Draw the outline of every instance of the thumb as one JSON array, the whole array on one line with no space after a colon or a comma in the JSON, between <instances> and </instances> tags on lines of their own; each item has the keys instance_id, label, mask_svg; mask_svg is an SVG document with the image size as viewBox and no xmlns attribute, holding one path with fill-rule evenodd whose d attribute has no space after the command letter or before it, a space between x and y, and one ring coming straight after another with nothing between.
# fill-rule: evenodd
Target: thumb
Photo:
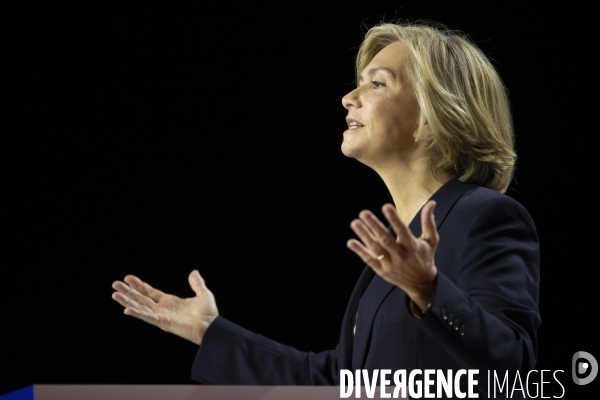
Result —
<instances>
[{"instance_id":1,"label":"thumb","mask_svg":"<svg viewBox=\"0 0 600 400\"><path fill-rule=\"evenodd\" d=\"M436 206L436 202L432 200L427 203L421 215L422 221L422 232L421 238L426 241L434 248L436 247L439 241L439 236L436 225L434 213L433 212Z\"/></svg>"},{"instance_id":2,"label":"thumb","mask_svg":"<svg viewBox=\"0 0 600 400\"><path fill-rule=\"evenodd\" d=\"M200 295L206 287L203 278L202 278L197 270L193 270L190 274L188 278L188 281L192 290L197 294L195 295Z\"/></svg>"}]
</instances>

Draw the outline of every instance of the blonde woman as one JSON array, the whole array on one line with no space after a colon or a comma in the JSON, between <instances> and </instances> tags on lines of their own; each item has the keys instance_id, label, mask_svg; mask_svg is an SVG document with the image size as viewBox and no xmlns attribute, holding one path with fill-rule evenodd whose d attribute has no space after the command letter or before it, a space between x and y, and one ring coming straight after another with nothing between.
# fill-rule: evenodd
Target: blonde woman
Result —
<instances>
[{"instance_id":1,"label":"blonde woman","mask_svg":"<svg viewBox=\"0 0 600 400\"><path fill-rule=\"evenodd\" d=\"M348 247L367 264L351 296L342 325L339 343L335 349L320 353L301 352L248 331L219 316L214 298L197 271L191 273L188 280L197 297L185 299L162 293L132 275L115 284L113 298L125 307L126 313L200 345L191 375L200 382L216 384L339 384L341 369L439 370L480 369L478 390L483 393L486 370L521 372L534 368L537 354L536 333L541 321L538 309L539 249L535 227L527 211L504 193L512 180L516 156L514 149L511 117L505 87L490 62L475 45L462 35L438 26L423 24L383 24L369 29L357 55L357 87L341 99L347 112L348 129L343 133L342 152L375 170L384 181L395 203L383 205L384 222L365 209L350 225L359 238L348 240Z\"/></svg>"}]
</instances>

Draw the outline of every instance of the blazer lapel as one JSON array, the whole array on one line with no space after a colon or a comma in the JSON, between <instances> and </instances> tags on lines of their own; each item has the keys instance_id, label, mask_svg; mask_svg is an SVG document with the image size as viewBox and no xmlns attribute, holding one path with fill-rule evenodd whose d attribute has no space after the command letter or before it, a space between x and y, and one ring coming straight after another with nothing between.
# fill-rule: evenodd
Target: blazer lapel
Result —
<instances>
[{"instance_id":1,"label":"blazer lapel","mask_svg":"<svg viewBox=\"0 0 600 400\"><path fill-rule=\"evenodd\" d=\"M343 321L340 344L344 350L344 360L340 360L340 368L353 370L363 368L370 341L374 317L384 300L396 286L391 284L375 274L370 267L366 266L353 292ZM441 187L431 198L437 202L435 212L437 229L440 229L448 213L459 198L469 189L476 185L463 183L454 178ZM415 237L419 237L422 233L421 222L421 209L410 223L409 228ZM352 341L352 320L357 311L356 333Z\"/></svg>"},{"instance_id":2,"label":"blazer lapel","mask_svg":"<svg viewBox=\"0 0 600 400\"><path fill-rule=\"evenodd\" d=\"M354 346L352 354L352 370L363 368L365 359L371 338L371 332L374 319L374 316L388 294L392 291L395 286L382 279L381 277L375 275L359 301L356 325L356 333L354 339Z\"/></svg>"},{"instance_id":3,"label":"blazer lapel","mask_svg":"<svg viewBox=\"0 0 600 400\"><path fill-rule=\"evenodd\" d=\"M339 346L342 351L340 352L338 362L340 369L352 369L351 356L353 353L353 318L356 312L361 297L375 275L375 273L369 266L365 266L351 295L342 324Z\"/></svg>"},{"instance_id":4,"label":"blazer lapel","mask_svg":"<svg viewBox=\"0 0 600 400\"><path fill-rule=\"evenodd\" d=\"M463 194L468 190L476 186L476 184L460 182L457 178L453 178L432 195L431 200L435 200L437 204L434 211L437 230L439 231L446 217L454 205ZM412 221L416 223L413 230L413 234L418 237L422 234L421 224L421 210L420 210Z\"/></svg>"}]
</instances>

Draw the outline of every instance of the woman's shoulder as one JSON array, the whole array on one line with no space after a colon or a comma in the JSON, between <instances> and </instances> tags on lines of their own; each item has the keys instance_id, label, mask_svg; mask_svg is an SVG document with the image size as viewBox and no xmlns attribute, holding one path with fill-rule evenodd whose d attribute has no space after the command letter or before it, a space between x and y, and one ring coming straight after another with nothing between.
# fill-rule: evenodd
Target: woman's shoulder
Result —
<instances>
[{"instance_id":1,"label":"woman's shoulder","mask_svg":"<svg viewBox=\"0 0 600 400\"><path fill-rule=\"evenodd\" d=\"M476 185L472 185L472 187L466 191L460 200L463 203L467 203L473 205L484 205L490 202L501 204L506 202L507 203L514 203L519 204L516 200L509 196L503 193L481 186Z\"/></svg>"},{"instance_id":2,"label":"woman's shoulder","mask_svg":"<svg viewBox=\"0 0 600 400\"><path fill-rule=\"evenodd\" d=\"M453 208L457 211L462 214L480 218L482 217L494 219L504 216L510 216L531 221L531 217L525 207L516 200L510 196L491 189L477 185L473 185L459 198Z\"/></svg>"}]
</instances>

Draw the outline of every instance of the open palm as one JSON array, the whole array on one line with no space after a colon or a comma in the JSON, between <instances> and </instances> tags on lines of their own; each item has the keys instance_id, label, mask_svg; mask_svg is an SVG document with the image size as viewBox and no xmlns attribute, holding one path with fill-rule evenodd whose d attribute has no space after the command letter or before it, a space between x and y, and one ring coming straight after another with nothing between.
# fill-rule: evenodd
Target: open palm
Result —
<instances>
[{"instance_id":1,"label":"open palm","mask_svg":"<svg viewBox=\"0 0 600 400\"><path fill-rule=\"evenodd\" d=\"M200 344L204 334L212 322L219 314L213 294L207 288L200 274L195 270L188 277L189 284L197 296L183 299L179 297L161 292L133 275L126 276L124 282L115 281L112 286L115 291L111 297L125 307L124 313L142 320L195 343Z\"/></svg>"}]
</instances>

